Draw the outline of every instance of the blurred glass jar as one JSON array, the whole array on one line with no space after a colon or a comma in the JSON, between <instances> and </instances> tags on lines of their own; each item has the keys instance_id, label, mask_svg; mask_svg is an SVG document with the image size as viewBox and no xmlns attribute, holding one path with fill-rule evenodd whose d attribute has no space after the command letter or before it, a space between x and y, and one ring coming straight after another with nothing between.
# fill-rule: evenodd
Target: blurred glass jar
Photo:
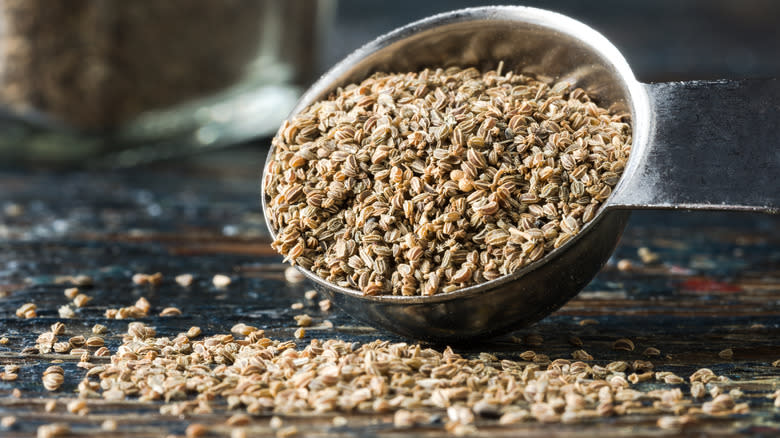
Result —
<instances>
[{"instance_id":1,"label":"blurred glass jar","mask_svg":"<svg viewBox=\"0 0 780 438\"><path fill-rule=\"evenodd\" d=\"M336 0L75 0L64 1L34 0L0 0L0 159L60 164L95 163L124 166L189 153L207 147L222 146L273 134L317 69L318 48L332 20Z\"/></svg>"}]
</instances>

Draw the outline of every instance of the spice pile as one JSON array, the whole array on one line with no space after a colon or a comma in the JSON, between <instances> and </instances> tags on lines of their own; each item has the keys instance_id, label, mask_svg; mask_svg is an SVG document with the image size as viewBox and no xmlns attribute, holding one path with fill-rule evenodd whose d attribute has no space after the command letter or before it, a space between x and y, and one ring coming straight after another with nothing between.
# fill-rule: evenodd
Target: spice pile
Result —
<instances>
[{"instance_id":1,"label":"spice pile","mask_svg":"<svg viewBox=\"0 0 780 438\"><path fill-rule=\"evenodd\" d=\"M553 358L530 350L517 354L514 361L483 353L465 357L448 348L442 350L411 344L377 340L363 344L334 339L312 339L306 346L267 337L264 330L240 322L229 333L205 336L196 325L172 338L158 336L155 329L140 321L131 321L115 352L105 346L104 336L109 335L106 326L94 324L90 337L79 335L60 340L68 331L65 324L57 321L38 337L35 346L26 348L28 354L65 353L71 355L86 372L76 389L79 397L66 402L68 413L87 415L95 398L115 402L128 399L158 404L161 415L185 416L215 413L226 408L235 412L225 423L235 438L244 436L252 415L327 414L351 414L358 413L392 415L394 427L430 426L443 420L446 431L460 435L474 432L480 425L506 425L529 421L575 423L599 417L630 415L654 415L659 428L677 429L702 417L747 413L751 409L741 390L728 378L703 367L685 378L667 370L657 370L651 360L601 361L583 349L583 340L573 335L568 342L576 348L569 358ZM60 365L50 365L39 378L46 391L61 392L67 376ZM38 436L51 437L70 433L68 423L41 425ZM285 426L281 417L272 417L270 424L280 437L297 434L296 426ZM23 370L17 365L7 365L0 375L3 381L14 381ZM621 338L614 341L611 350L633 352L636 347L631 339ZM135 284L159 285L162 274L132 276ZM185 430L188 437L210 433L212 427L195 422ZM529 346L542 346L542 336L531 334L517 341ZM300 331L313 322L309 315L294 316ZM134 307L143 308L144 316L151 312L152 304L142 297ZM302 280L293 267L284 272L289 283ZM662 354L657 348L647 347L643 353L649 360ZM159 312L159 316L179 316L181 310L171 307ZM104 430L117 430L117 422L108 419L100 426ZM342 415L333 416L333 426L342 427L348 422ZM302 295L314 306L317 292L308 290ZM47 400L45 412L56 411L58 401ZM82 294L70 287L64 291L68 300ZM16 417L3 417L3 427L12 427ZM211 283L223 284L228 276L216 274ZM780 390L768 396L780 407ZM303 309L303 303L296 302L292 309ZM580 325L597 323L586 319Z\"/></svg>"},{"instance_id":2,"label":"spice pile","mask_svg":"<svg viewBox=\"0 0 780 438\"><path fill-rule=\"evenodd\" d=\"M362 82L339 89L329 100L316 102L282 126L273 143L273 156L266 170L264 185L270 224L277 234L273 247L291 261L340 286L360 290L367 295L430 295L448 292L510 274L566 243L593 219L601 203L609 197L624 168L631 149L630 115L601 108L581 89L573 89L565 82L553 84L499 69L482 73L475 69L450 68L398 74L378 73Z\"/></svg>"}]
</instances>

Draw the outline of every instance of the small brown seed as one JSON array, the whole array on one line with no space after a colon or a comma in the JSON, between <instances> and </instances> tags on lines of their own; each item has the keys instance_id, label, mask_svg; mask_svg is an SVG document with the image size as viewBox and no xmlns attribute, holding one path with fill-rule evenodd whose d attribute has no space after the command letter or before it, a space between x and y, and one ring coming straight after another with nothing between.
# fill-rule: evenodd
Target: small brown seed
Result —
<instances>
[{"instance_id":1,"label":"small brown seed","mask_svg":"<svg viewBox=\"0 0 780 438\"><path fill-rule=\"evenodd\" d=\"M37 428L37 438L52 438L64 436L70 434L70 427L65 423L54 423L42 425Z\"/></svg>"},{"instance_id":2,"label":"small brown seed","mask_svg":"<svg viewBox=\"0 0 780 438\"><path fill-rule=\"evenodd\" d=\"M730 347L719 352L718 355L721 359L729 360L732 359L734 354L732 349Z\"/></svg>"},{"instance_id":3,"label":"small brown seed","mask_svg":"<svg viewBox=\"0 0 780 438\"><path fill-rule=\"evenodd\" d=\"M53 334L56 335L60 335L64 333L66 328L65 326L66 325L61 322L55 322L55 323L51 325L50 329Z\"/></svg>"},{"instance_id":4,"label":"small brown seed","mask_svg":"<svg viewBox=\"0 0 780 438\"><path fill-rule=\"evenodd\" d=\"M318 305L323 312L326 312L330 310L331 308L331 302L329 299L325 299L320 301L319 301Z\"/></svg>"},{"instance_id":5,"label":"small brown seed","mask_svg":"<svg viewBox=\"0 0 780 438\"><path fill-rule=\"evenodd\" d=\"M629 339L625 338L622 338L617 340L613 343L612 349L616 350L633 351L635 348L634 343Z\"/></svg>"},{"instance_id":6,"label":"small brown seed","mask_svg":"<svg viewBox=\"0 0 780 438\"><path fill-rule=\"evenodd\" d=\"M45 412L49 413L53 412L56 408L57 404L56 400L48 400L46 403L44 408Z\"/></svg>"},{"instance_id":7,"label":"small brown seed","mask_svg":"<svg viewBox=\"0 0 780 438\"><path fill-rule=\"evenodd\" d=\"M627 259L622 259L618 261L617 265L617 269L621 271L629 271L633 269L633 265L631 261Z\"/></svg>"},{"instance_id":8,"label":"small brown seed","mask_svg":"<svg viewBox=\"0 0 780 438\"><path fill-rule=\"evenodd\" d=\"M86 306L88 302L92 301L92 297L82 293L80 293L73 299L73 303L76 307L80 308Z\"/></svg>"},{"instance_id":9,"label":"small brown seed","mask_svg":"<svg viewBox=\"0 0 780 438\"><path fill-rule=\"evenodd\" d=\"M177 316L182 315L182 314L181 310L175 307L167 307L162 310L159 315L163 317L173 316Z\"/></svg>"},{"instance_id":10,"label":"small brown seed","mask_svg":"<svg viewBox=\"0 0 780 438\"><path fill-rule=\"evenodd\" d=\"M25 319L33 318L37 316L35 313L37 306L32 303L26 303L19 307L16 311L16 316L22 318L27 318Z\"/></svg>"},{"instance_id":11,"label":"small brown seed","mask_svg":"<svg viewBox=\"0 0 780 438\"><path fill-rule=\"evenodd\" d=\"M294 333L294 337L297 339L302 339L305 337L306 333L305 329L303 327L299 327Z\"/></svg>"},{"instance_id":12,"label":"small brown seed","mask_svg":"<svg viewBox=\"0 0 780 438\"><path fill-rule=\"evenodd\" d=\"M193 423L188 426L185 431L185 436L188 438L194 438L203 436L207 434L209 430L207 426L199 423Z\"/></svg>"},{"instance_id":13,"label":"small brown seed","mask_svg":"<svg viewBox=\"0 0 780 438\"><path fill-rule=\"evenodd\" d=\"M104 346L104 341L102 338L98 337L91 337L86 340L85 345L88 347L92 348L96 348Z\"/></svg>"},{"instance_id":14,"label":"small brown seed","mask_svg":"<svg viewBox=\"0 0 780 438\"><path fill-rule=\"evenodd\" d=\"M656 348L652 347L648 347L644 350L643 355L648 356L659 356L661 351Z\"/></svg>"},{"instance_id":15,"label":"small brown seed","mask_svg":"<svg viewBox=\"0 0 780 438\"><path fill-rule=\"evenodd\" d=\"M317 291L312 289L313 290L307 290L304 294L304 295L307 300L313 300L317 297L318 293Z\"/></svg>"},{"instance_id":16,"label":"small brown seed","mask_svg":"<svg viewBox=\"0 0 780 438\"><path fill-rule=\"evenodd\" d=\"M311 325L312 323L312 319L309 315L305 314L300 314L302 315L298 315L294 316L297 325L301 327L307 327Z\"/></svg>"},{"instance_id":17,"label":"small brown seed","mask_svg":"<svg viewBox=\"0 0 780 438\"><path fill-rule=\"evenodd\" d=\"M92 328L91 330L93 334L103 334L107 332L107 327L101 324L95 324Z\"/></svg>"},{"instance_id":18,"label":"small brown seed","mask_svg":"<svg viewBox=\"0 0 780 438\"><path fill-rule=\"evenodd\" d=\"M78 288L72 287L74 288L68 288L64 290L64 294L68 299L72 300L76 298L76 297L80 292Z\"/></svg>"}]
</instances>

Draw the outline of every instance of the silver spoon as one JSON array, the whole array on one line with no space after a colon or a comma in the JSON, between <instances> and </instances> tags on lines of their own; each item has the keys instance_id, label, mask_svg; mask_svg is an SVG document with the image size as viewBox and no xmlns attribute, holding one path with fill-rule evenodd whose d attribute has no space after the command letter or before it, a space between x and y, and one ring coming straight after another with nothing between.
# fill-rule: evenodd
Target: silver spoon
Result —
<instances>
[{"instance_id":1,"label":"silver spoon","mask_svg":"<svg viewBox=\"0 0 780 438\"><path fill-rule=\"evenodd\" d=\"M427 297L370 296L329 283L309 271L299 268L319 289L347 313L367 323L410 338L442 342L462 341L499 334L533 323L555 311L587 285L609 258L628 220L631 209L735 210L774 213L780 211L780 87L779 80L703 81L645 84L638 82L621 53L603 36L584 24L560 14L528 7L501 6L465 9L436 15L410 24L382 36L355 51L320 78L304 95L291 115L324 98L339 86L360 81L376 71L393 72L418 71L426 67L471 66L492 70L503 60L506 69L553 77L583 88L603 106L615 105L632 113L633 133L632 153L622 178L594 219L566 244L511 275L449 293ZM264 185L262 200L267 223L266 195Z\"/></svg>"}]
</instances>

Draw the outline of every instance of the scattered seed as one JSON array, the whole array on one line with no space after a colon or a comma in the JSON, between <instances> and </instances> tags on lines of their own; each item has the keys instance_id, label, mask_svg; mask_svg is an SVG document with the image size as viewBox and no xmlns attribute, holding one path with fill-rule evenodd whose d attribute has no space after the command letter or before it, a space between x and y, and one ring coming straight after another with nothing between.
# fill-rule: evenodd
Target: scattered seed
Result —
<instances>
[{"instance_id":1,"label":"scattered seed","mask_svg":"<svg viewBox=\"0 0 780 438\"><path fill-rule=\"evenodd\" d=\"M16 417L14 416L4 416L0 421L0 425L6 429L10 428L15 425L16 421Z\"/></svg>"},{"instance_id":2,"label":"scattered seed","mask_svg":"<svg viewBox=\"0 0 780 438\"><path fill-rule=\"evenodd\" d=\"M194 278L192 274L180 274L175 277L175 279L176 283L183 287L187 287L191 285L193 282Z\"/></svg>"},{"instance_id":3,"label":"scattered seed","mask_svg":"<svg viewBox=\"0 0 780 438\"><path fill-rule=\"evenodd\" d=\"M182 315L182 314L181 310L175 307L167 307L162 310L159 315L163 317L174 316L178 316Z\"/></svg>"},{"instance_id":4,"label":"scattered seed","mask_svg":"<svg viewBox=\"0 0 780 438\"><path fill-rule=\"evenodd\" d=\"M191 339L200 336L201 332L200 328L196 326L191 326L186 333L186 336Z\"/></svg>"},{"instance_id":5,"label":"scattered seed","mask_svg":"<svg viewBox=\"0 0 780 438\"><path fill-rule=\"evenodd\" d=\"M309 315L305 314L300 314L302 315L298 315L294 316L297 325L301 327L307 327L311 325L312 323L312 319Z\"/></svg>"},{"instance_id":6,"label":"scattered seed","mask_svg":"<svg viewBox=\"0 0 780 438\"><path fill-rule=\"evenodd\" d=\"M298 434L298 430L296 426L288 426L277 430L276 435L277 438L285 438L295 436Z\"/></svg>"},{"instance_id":7,"label":"scattered seed","mask_svg":"<svg viewBox=\"0 0 780 438\"><path fill-rule=\"evenodd\" d=\"M660 263L660 257L657 253L653 252L647 247L641 247L637 249L637 254L643 263L647 265L654 265Z\"/></svg>"},{"instance_id":8,"label":"scattered seed","mask_svg":"<svg viewBox=\"0 0 780 438\"><path fill-rule=\"evenodd\" d=\"M82 293L80 293L73 299L73 303L76 307L80 308L86 306L88 302L92 301L92 297Z\"/></svg>"},{"instance_id":9,"label":"scattered seed","mask_svg":"<svg viewBox=\"0 0 780 438\"><path fill-rule=\"evenodd\" d=\"M283 422L281 418L277 416L274 416L270 419L269 426L270 427L274 429L278 429L282 427L283 426Z\"/></svg>"},{"instance_id":10,"label":"scattered seed","mask_svg":"<svg viewBox=\"0 0 780 438\"><path fill-rule=\"evenodd\" d=\"M225 424L229 426L242 426L246 425L250 423L251 419L248 415L240 413L233 415L226 420Z\"/></svg>"},{"instance_id":11,"label":"scattered seed","mask_svg":"<svg viewBox=\"0 0 780 438\"><path fill-rule=\"evenodd\" d=\"M618 261L617 265L617 269L621 271L629 271L633 269L633 265L631 261L627 259L622 259Z\"/></svg>"},{"instance_id":12,"label":"scattered seed","mask_svg":"<svg viewBox=\"0 0 780 438\"><path fill-rule=\"evenodd\" d=\"M224 288L231 284L232 280L229 276L221 274L215 274L212 280L213 285L218 288Z\"/></svg>"},{"instance_id":13,"label":"scattered seed","mask_svg":"<svg viewBox=\"0 0 780 438\"><path fill-rule=\"evenodd\" d=\"M347 425L348 421L345 417L341 416L336 416L332 418L332 423L334 427L343 427Z\"/></svg>"},{"instance_id":14,"label":"scattered seed","mask_svg":"<svg viewBox=\"0 0 780 438\"><path fill-rule=\"evenodd\" d=\"M579 326L596 325L600 323L597 320L593 319L583 319L579 321Z\"/></svg>"},{"instance_id":15,"label":"scattered seed","mask_svg":"<svg viewBox=\"0 0 780 438\"><path fill-rule=\"evenodd\" d=\"M111 419L106 419L108 420L104 420L101 424L101 429L105 431L115 431L118 429L118 425L116 421Z\"/></svg>"},{"instance_id":16,"label":"scattered seed","mask_svg":"<svg viewBox=\"0 0 780 438\"><path fill-rule=\"evenodd\" d=\"M64 436L70 434L70 428L68 424L64 423L54 423L42 425L37 428L37 438L52 438Z\"/></svg>"},{"instance_id":17,"label":"scattered seed","mask_svg":"<svg viewBox=\"0 0 780 438\"><path fill-rule=\"evenodd\" d=\"M718 355L721 359L729 360L732 359L734 354L732 349L730 347L719 352Z\"/></svg>"},{"instance_id":18,"label":"scattered seed","mask_svg":"<svg viewBox=\"0 0 780 438\"><path fill-rule=\"evenodd\" d=\"M589 354L584 350L579 349L572 353L572 358L576 360L587 361L591 361L593 360L593 356Z\"/></svg>"},{"instance_id":19,"label":"scattered seed","mask_svg":"<svg viewBox=\"0 0 780 438\"><path fill-rule=\"evenodd\" d=\"M304 307L303 303L299 302L298 302L291 304L291 309L296 310L300 310L304 308Z\"/></svg>"},{"instance_id":20,"label":"scattered seed","mask_svg":"<svg viewBox=\"0 0 780 438\"><path fill-rule=\"evenodd\" d=\"M654 347L648 347L644 350L643 355L648 356L659 356L661 351Z\"/></svg>"},{"instance_id":21,"label":"scattered seed","mask_svg":"<svg viewBox=\"0 0 780 438\"><path fill-rule=\"evenodd\" d=\"M72 318L75 316L75 312L73 310L68 304L61 306L58 309L58 313L61 318Z\"/></svg>"},{"instance_id":22,"label":"scattered seed","mask_svg":"<svg viewBox=\"0 0 780 438\"><path fill-rule=\"evenodd\" d=\"M579 337L571 335L568 339L569 344L570 344L576 347L581 347L583 346L583 342Z\"/></svg>"},{"instance_id":23,"label":"scattered seed","mask_svg":"<svg viewBox=\"0 0 780 438\"><path fill-rule=\"evenodd\" d=\"M72 300L76 298L76 297L80 292L78 288L74 287L72 288L68 288L64 290L64 294L68 299Z\"/></svg>"},{"instance_id":24,"label":"scattered seed","mask_svg":"<svg viewBox=\"0 0 780 438\"><path fill-rule=\"evenodd\" d=\"M34 318L37 316L36 312L37 306L32 303L26 303L19 307L16 311L16 316L18 317L27 319Z\"/></svg>"},{"instance_id":25,"label":"scattered seed","mask_svg":"<svg viewBox=\"0 0 780 438\"><path fill-rule=\"evenodd\" d=\"M305 276L297 269L293 267L287 267L284 272L285 280L290 283L297 283L301 282L305 280Z\"/></svg>"},{"instance_id":26,"label":"scattered seed","mask_svg":"<svg viewBox=\"0 0 780 438\"><path fill-rule=\"evenodd\" d=\"M72 401L67 404L67 408L68 412L82 416L88 414L89 410L86 401L82 399L77 399Z\"/></svg>"},{"instance_id":27,"label":"scattered seed","mask_svg":"<svg viewBox=\"0 0 780 438\"><path fill-rule=\"evenodd\" d=\"M332 305L330 300L329 299L325 299L318 302L319 308L320 306L321 311L326 312L330 310Z\"/></svg>"},{"instance_id":28,"label":"scattered seed","mask_svg":"<svg viewBox=\"0 0 780 438\"><path fill-rule=\"evenodd\" d=\"M107 332L107 327L101 324L95 324L92 328L91 330L93 334L103 334Z\"/></svg>"},{"instance_id":29,"label":"scattered seed","mask_svg":"<svg viewBox=\"0 0 780 438\"><path fill-rule=\"evenodd\" d=\"M636 348L635 347L634 343L629 339L625 338L622 338L617 340L613 343L612 349L616 350L632 351Z\"/></svg>"},{"instance_id":30,"label":"scattered seed","mask_svg":"<svg viewBox=\"0 0 780 438\"><path fill-rule=\"evenodd\" d=\"M313 290L308 290L304 293L304 297L308 300L313 300L318 296L318 292L317 291L312 289Z\"/></svg>"},{"instance_id":31,"label":"scattered seed","mask_svg":"<svg viewBox=\"0 0 780 438\"><path fill-rule=\"evenodd\" d=\"M208 427L202 424L198 423L193 423L188 426L185 431L185 436L188 438L194 438L203 436L208 433Z\"/></svg>"},{"instance_id":32,"label":"scattered seed","mask_svg":"<svg viewBox=\"0 0 780 438\"><path fill-rule=\"evenodd\" d=\"M302 339L305 337L306 333L305 329L303 327L299 327L294 333L294 337L297 339Z\"/></svg>"}]
</instances>

